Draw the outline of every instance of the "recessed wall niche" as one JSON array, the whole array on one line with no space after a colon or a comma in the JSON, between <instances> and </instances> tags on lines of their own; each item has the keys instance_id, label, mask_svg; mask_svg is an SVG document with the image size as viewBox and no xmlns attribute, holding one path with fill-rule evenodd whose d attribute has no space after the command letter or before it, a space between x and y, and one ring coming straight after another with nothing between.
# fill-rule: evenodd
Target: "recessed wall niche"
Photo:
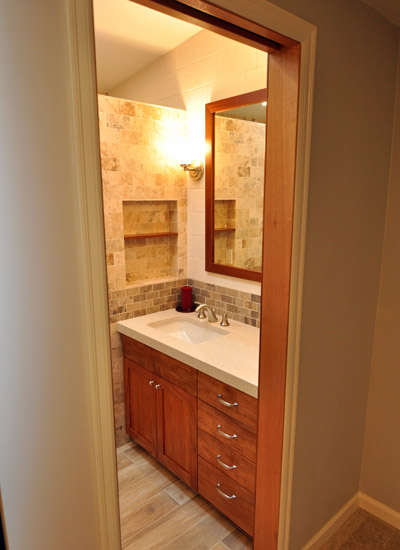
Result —
<instances>
[{"instance_id":1,"label":"recessed wall niche","mask_svg":"<svg viewBox=\"0 0 400 550\"><path fill-rule=\"evenodd\" d=\"M214 259L215 263L226 264L233 264L235 260L235 241L236 219L236 203L235 199L215 199L214 204Z\"/></svg>"},{"instance_id":2,"label":"recessed wall niche","mask_svg":"<svg viewBox=\"0 0 400 550\"><path fill-rule=\"evenodd\" d=\"M123 201L123 216L126 280L127 284L132 284L141 281L146 281L169 277L178 277L178 205L176 200L153 200L149 201L137 200Z\"/></svg>"}]
</instances>

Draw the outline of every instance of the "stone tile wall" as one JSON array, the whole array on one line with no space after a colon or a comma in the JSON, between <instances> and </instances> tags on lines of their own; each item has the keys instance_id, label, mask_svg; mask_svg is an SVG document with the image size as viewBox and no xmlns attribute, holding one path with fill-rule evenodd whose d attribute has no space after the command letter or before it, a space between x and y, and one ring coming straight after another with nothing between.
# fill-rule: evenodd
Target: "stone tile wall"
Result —
<instances>
[{"instance_id":1,"label":"stone tile wall","mask_svg":"<svg viewBox=\"0 0 400 550\"><path fill-rule=\"evenodd\" d=\"M263 200L264 190L265 144L265 124L246 120L240 120L218 115L215 119L215 200L222 204L235 204L230 207L229 222L224 225L222 220L216 219L216 227L234 227L236 231L226 232L219 232L215 234L215 263L231 264L237 267L261 271L262 257ZM227 250L231 251L227 258Z\"/></svg>"},{"instance_id":2,"label":"stone tile wall","mask_svg":"<svg viewBox=\"0 0 400 550\"><path fill-rule=\"evenodd\" d=\"M186 112L164 107L158 107L112 97L98 95L100 131L100 148L101 154L108 285L110 291L126 289L127 283L141 283L139 277L144 277L142 284L149 279L165 276L169 276L177 279L186 277L187 232L186 227L187 197L186 176L178 163L170 146L173 141L186 136ZM157 210L156 203L169 201L175 204L172 225L179 235L171 241L168 236L162 240L141 239L134 241L124 241L124 206L140 203L154 206L153 218L146 211L140 214L147 216L146 231L141 227L128 226L127 233L156 232L158 228L158 216L162 214ZM159 253L160 261L156 267L145 264L150 255L154 261L155 252ZM161 269L161 255L165 259L167 250L173 253L170 257L173 261L166 262ZM125 212L125 218L136 219Z\"/></svg>"},{"instance_id":3,"label":"stone tile wall","mask_svg":"<svg viewBox=\"0 0 400 550\"><path fill-rule=\"evenodd\" d=\"M204 118L205 104L210 102L264 88L267 84L267 53L209 31L204 29L149 65L109 92L118 97L154 103L187 110L187 141L190 153L200 160L204 160L205 151ZM188 175L187 197L188 201L187 233L188 237L188 277L224 285L226 280L220 275L205 272L205 249L204 245L205 227L205 179L193 182ZM250 283L245 287L250 293L255 287L254 283ZM231 284L227 283L231 288L235 288L236 281L232 280ZM242 289L246 283L241 281ZM189 157L186 162L193 160Z\"/></svg>"}]
</instances>

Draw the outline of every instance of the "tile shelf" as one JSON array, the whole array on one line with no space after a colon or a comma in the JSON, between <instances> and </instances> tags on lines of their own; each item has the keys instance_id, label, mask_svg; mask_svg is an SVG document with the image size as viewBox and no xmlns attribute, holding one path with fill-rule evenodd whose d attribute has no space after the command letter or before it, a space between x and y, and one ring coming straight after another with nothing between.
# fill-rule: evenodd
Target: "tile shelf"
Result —
<instances>
[{"instance_id":1,"label":"tile shelf","mask_svg":"<svg viewBox=\"0 0 400 550\"><path fill-rule=\"evenodd\" d=\"M124 235L124 239L126 240L130 240L146 238L153 238L169 236L178 236L177 232L158 232L154 233L138 234Z\"/></svg>"}]
</instances>

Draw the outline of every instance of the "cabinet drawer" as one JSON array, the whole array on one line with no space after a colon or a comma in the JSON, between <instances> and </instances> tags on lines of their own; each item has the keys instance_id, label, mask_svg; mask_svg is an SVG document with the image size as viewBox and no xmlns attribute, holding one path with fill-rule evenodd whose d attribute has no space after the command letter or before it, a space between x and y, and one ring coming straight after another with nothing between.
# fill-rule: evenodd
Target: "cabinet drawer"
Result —
<instances>
[{"instance_id":1,"label":"cabinet drawer","mask_svg":"<svg viewBox=\"0 0 400 550\"><path fill-rule=\"evenodd\" d=\"M225 475L220 472L206 461L199 456L198 465L198 492L248 534L252 537L254 528L254 495ZM228 496L223 496L218 490L223 493ZM226 498L235 495L235 498Z\"/></svg>"},{"instance_id":2,"label":"cabinet drawer","mask_svg":"<svg viewBox=\"0 0 400 550\"><path fill-rule=\"evenodd\" d=\"M255 430L257 429L257 414L258 412L257 399L220 381L213 378L203 373L199 372L198 377L198 397L202 400L249 427Z\"/></svg>"},{"instance_id":3,"label":"cabinet drawer","mask_svg":"<svg viewBox=\"0 0 400 550\"><path fill-rule=\"evenodd\" d=\"M198 433L198 451L199 455L221 472L247 489L251 493L255 493L255 481L256 471L255 464L250 461L238 453L229 448L207 433L200 429Z\"/></svg>"},{"instance_id":4,"label":"cabinet drawer","mask_svg":"<svg viewBox=\"0 0 400 550\"><path fill-rule=\"evenodd\" d=\"M256 460L256 432L203 402L198 400L198 427L214 437L220 442L236 452L241 454L254 463Z\"/></svg>"},{"instance_id":5,"label":"cabinet drawer","mask_svg":"<svg viewBox=\"0 0 400 550\"><path fill-rule=\"evenodd\" d=\"M197 370L144 344L122 334L121 336L124 357L147 369L180 388L197 397Z\"/></svg>"},{"instance_id":6,"label":"cabinet drawer","mask_svg":"<svg viewBox=\"0 0 400 550\"><path fill-rule=\"evenodd\" d=\"M158 375L171 383L187 392L197 398L197 370L175 359L155 350L151 350L153 352L152 357L153 367Z\"/></svg>"},{"instance_id":7,"label":"cabinet drawer","mask_svg":"<svg viewBox=\"0 0 400 550\"><path fill-rule=\"evenodd\" d=\"M123 350L123 356L133 361L137 364L147 369L156 374L154 363L152 360L152 354L153 350L146 345L139 342L121 333L122 346Z\"/></svg>"}]
</instances>

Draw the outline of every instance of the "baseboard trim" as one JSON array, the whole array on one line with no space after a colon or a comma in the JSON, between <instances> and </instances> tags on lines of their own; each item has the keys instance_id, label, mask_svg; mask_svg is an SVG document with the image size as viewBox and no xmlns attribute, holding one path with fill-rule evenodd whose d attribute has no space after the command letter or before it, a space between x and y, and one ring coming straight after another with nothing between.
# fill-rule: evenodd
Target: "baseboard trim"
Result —
<instances>
[{"instance_id":1,"label":"baseboard trim","mask_svg":"<svg viewBox=\"0 0 400 550\"><path fill-rule=\"evenodd\" d=\"M398 529L400 529L400 512L398 512L393 509L361 492L359 494L359 507Z\"/></svg>"},{"instance_id":2,"label":"baseboard trim","mask_svg":"<svg viewBox=\"0 0 400 550\"><path fill-rule=\"evenodd\" d=\"M317 550L337 531L359 506L359 493L356 493L315 535L301 550Z\"/></svg>"},{"instance_id":3,"label":"baseboard trim","mask_svg":"<svg viewBox=\"0 0 400 550\"><path fill-rule=\"evenodd\" d=\"M367 495L361 492L358 492L334 515L301 550L318 550L343 524L359 507L378 518L396 528L400 530L400 513Z\"/></svg>"}]
</instances>

